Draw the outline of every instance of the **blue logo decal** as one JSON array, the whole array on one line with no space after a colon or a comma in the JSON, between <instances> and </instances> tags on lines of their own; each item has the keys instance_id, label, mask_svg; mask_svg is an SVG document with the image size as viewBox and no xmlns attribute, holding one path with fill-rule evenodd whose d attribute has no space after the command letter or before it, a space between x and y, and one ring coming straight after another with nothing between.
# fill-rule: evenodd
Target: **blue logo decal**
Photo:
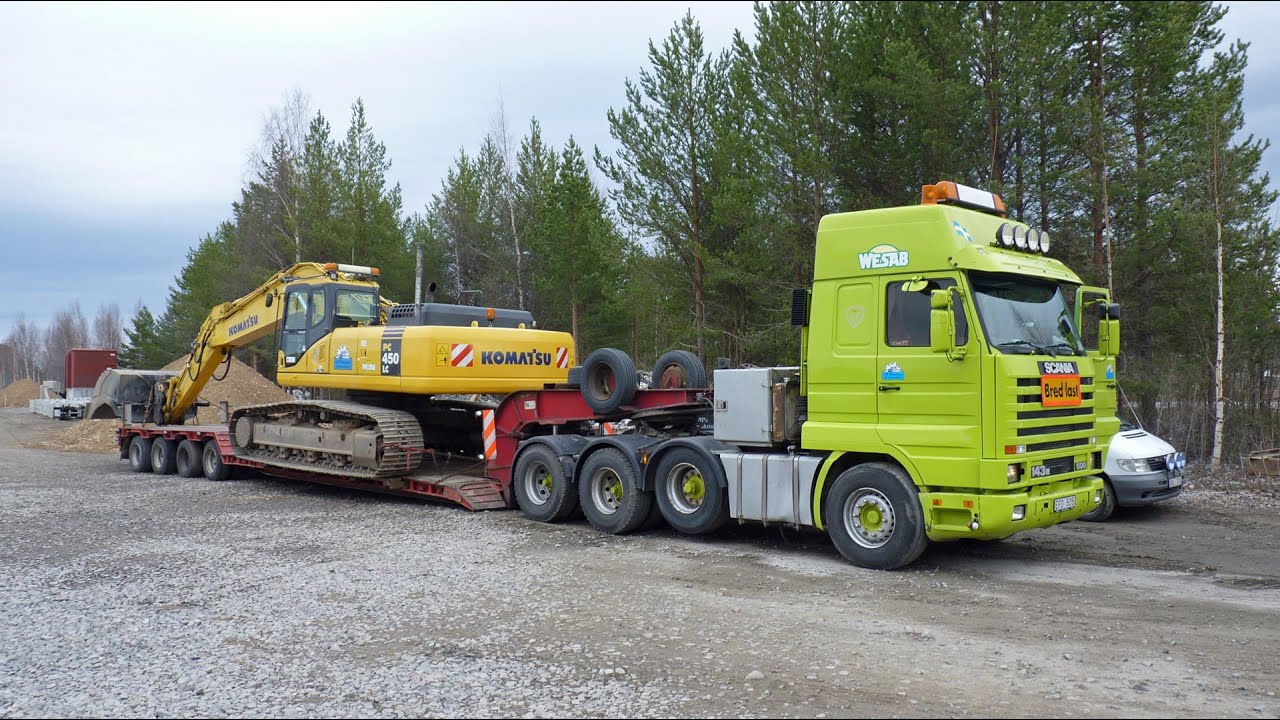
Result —
<instances>
[{"instance_id":1,"label":"blue logo decal","mask_svg":"<svg viewBox=\"0 0 1280 720\"><path fill-rule=\"evenodd\" d=\"M353 370L353 362L348 348L344 344L336 349L333 365L334 370Z\"/></svg>"},{"instance_id":2,"label":"blue logo decal","mask_svg":"<svg viewBox=\"0 0 1280 720\"><path fill-rule=\"evenodd\" d=\"M956 233L970 243L974 243L974 240L970 233L957 221L953 221L953 227Z\"/></svg>"},{"instance_id":3,"label":"blue logo decal","mask_svg":"<svg viewBox=\"0 0 1280 720\"><path fill-rule=\"evenodd\" d=\"M897 362L890 362L885 365L881 375L881 380L905 380L905 373Z\"/></svg>"},{"instance_id":4,"label":"blue logo decal","mask_svg":"<svg viewBox=\"0 0 1280 720\"><path fill-rule=\"evenodd\" d=\"M1115 380L1115 375L1114 366L1108 365L1105 372L1105 379L1110 380Z\"/></svg>"}]
</instances>

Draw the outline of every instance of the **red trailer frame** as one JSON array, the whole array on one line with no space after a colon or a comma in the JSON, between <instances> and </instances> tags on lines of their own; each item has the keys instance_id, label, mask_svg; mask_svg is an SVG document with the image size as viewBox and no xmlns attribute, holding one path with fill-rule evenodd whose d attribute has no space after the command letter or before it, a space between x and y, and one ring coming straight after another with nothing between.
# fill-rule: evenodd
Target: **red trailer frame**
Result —
<instances>
[{"instance_id":1,"label":"red trailer frame","mask_svg":"<svg viewBox=\"0 0 1280 720\"><path fill-rule=\"evenodd\" d=\"M619 421L640 412L687 406L700 401L707 390L675 389L638 390L632 403L609 415L598 415L588 406L579 390L558 388L518 392L506 397L495 411L496 429L496 450L486 462L441 455L426 449L420 470L411 475L371 480L269 467L262 462L237 455L230 437L230 427L222 425L123 425L116 431L121 458L127 458L129 445L133 438L216 442L225 465L258 471L271 476L406 497L424 498L456 504L472 511L515 508L516 504L512 488L512 467L521 442L540 433L531 432L532 427L560 427L571 423ZM423 470L430 463L432 471Z\"/></svg>"}]
</instances>

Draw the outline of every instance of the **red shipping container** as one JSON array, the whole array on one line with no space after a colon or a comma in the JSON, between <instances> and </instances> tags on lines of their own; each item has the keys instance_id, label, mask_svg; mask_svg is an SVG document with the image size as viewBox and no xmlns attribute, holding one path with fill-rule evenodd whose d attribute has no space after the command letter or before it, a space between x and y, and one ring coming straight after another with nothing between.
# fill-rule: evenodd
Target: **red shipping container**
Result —
<instances>
[{"instance_id":1,"label":"red shipping container","mask_svg":"<svg viewBox=\"0 0 1280 720\"><path fill-rule=\"evenodd\" d=\"M117 350L76 348L68 351L64 363L64 388L93 388L98 378L105 369L118 367L118 357Z\"/></svg>"}]
</instances>

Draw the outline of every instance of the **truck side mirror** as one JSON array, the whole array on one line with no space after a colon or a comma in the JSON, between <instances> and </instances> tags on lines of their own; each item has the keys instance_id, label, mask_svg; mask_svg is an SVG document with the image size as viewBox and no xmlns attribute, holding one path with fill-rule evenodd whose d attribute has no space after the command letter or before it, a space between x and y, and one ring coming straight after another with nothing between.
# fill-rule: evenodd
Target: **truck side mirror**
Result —
<instances>
[{"instance_id":1,"label":"truck side mirror","mask_svg":"<svg viewBox=\"0 0 1280 720\"><path fill-rule=\"evenodd\" d=\"M1120 324L1118 319L1110 319L1105 317L1099 321L1099 338L1098 349L1101 355L1112 357L1118 356L1120 349Z\"/></svg>"},{"instance_id":2,"label":"truck side mirror","mask_svg":"<svg viewBox=\"0 0 1280 720\"><path fill-rule=\"evenodd\" d=\"M954 313L953 312L951 291L946 289L940 289L931 291L930 298L930 350L935 353L946 353L950 355L956 352Z\"/></svg>"}]
</instances>

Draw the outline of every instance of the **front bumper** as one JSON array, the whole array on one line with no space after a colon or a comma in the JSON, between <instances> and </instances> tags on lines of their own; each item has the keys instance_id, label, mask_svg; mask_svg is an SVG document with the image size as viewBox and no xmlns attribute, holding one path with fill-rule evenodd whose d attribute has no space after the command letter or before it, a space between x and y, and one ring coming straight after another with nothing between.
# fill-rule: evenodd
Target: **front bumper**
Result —
<instances>
[{"instance_id":1,"label":"front bumper","mask_svg":"<svg viewBox=\"0 0 1280 720\"><path fill-rule=\"evenodd\" d=\"M1130 475L1112 474L1108 477L1115 493L1117 506L1125 507L1139 507L1146 506L1178 496L1183 490L1182 476L1170 476L1166 470Z\"/></svg>"},{"instance_id":2,"label":"front bumper","mask_svg":"<svg viewBox=\"0 0 1280 720\"><path fill-rule=\"evenodd\" d=\"M935 541L962 539L1001 539L1027 529L1047 527L1076 519L1096 508L1100 502L1103 485L1101 477L1091 476L1064 480L1027 487L1018 492L998 493L927 492L920 494L929 539ZM1013 520L1017 506L1022 506L1022 519ZM1066 509L1054 510L1072 502L1066 498L1074 498L1074 506Z\"/></svg>"}]
</instances>

